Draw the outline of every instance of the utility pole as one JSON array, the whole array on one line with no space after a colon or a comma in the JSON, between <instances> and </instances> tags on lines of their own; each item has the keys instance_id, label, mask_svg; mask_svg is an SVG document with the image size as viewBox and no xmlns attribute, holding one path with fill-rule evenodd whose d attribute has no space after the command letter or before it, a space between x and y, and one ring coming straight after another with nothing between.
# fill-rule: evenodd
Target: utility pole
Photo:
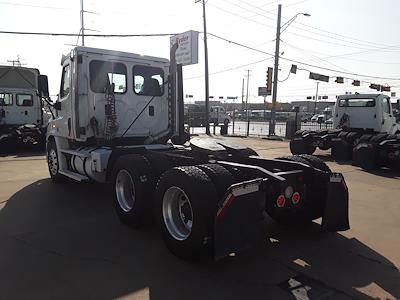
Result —
<instances>
[{"instance_id":1,"label":"utility pole","mask_svg":"<svg viewBox=\"0 0 400 300\"><path fill-rule=\"evenodd\" d=\"M206 114L205 118L206 128L206 134L210 136L209 117L210 108L209 103L209 81L208 60L208 54L207 39L206 18L205 0L202 0L202 1L203 11L203 24L204 30L203 28L204 34L204 47L205 67L205 104ZM195 3L199 2L200 0L196 0Z\"/></svg>"},{"instance_id":2,"label":"utility pole","mask_svg":"<svg viewBox=\"0 0 400 300\"><path fill-rule=\"evenodd\" d=\"M249 136L250 114L249 116L248 104L249 88L249 82L250 70L246 70L247 72L247 83L246 100L246 109L247 125L247 136Z\"/></svg>"},{"instance_id":3,"label":"utility pole","mask_svg":"<svg viewBox=\"0 0 400 300\"><path fill-rule=\"evenodd\" d=\"M85 36L84 29L84 15L83 0L80 1L81 6L80 15L81 22L81 26L82 42L82 46L84 46L84 34Z\"/></svg>"},{"instance_id":4,"label":"utility pole","mask_svg":"<svg viewBox=\"0 0 400 300\"><path fill-rule=\"evenodd\" d=\"M318 94L319 82L317 82L316 93L315 99L314 110L314 115L316 114L317 102L318 98Z\"/></svg>"},{"instance_id":5,"label":"utility pole","mask_svg":"<svg viewBox=\"0 0 400 300\"><path fill-rule=\"evenodd\" d=\"M241 98L242 106L242 110L243 112L245 108L244 101L244 77L242 80L242 91Z\"/></svg>"},{"instance_id":6,"label":"utility pole","mask_svg":"<svg viewBox=\"0 0 400 300\"><path fill-rule=\"evenodd\" d=\"M281 3L280 5L279 3L278 8L277 28L276 37L275 58L274 67L273 88L272 101L271 113L271 117L269 127L269 135L275 135L275 114L276 110L277 90L278 78L279 56L280 37L281 25Z\"/></svg>"}]
</instances>

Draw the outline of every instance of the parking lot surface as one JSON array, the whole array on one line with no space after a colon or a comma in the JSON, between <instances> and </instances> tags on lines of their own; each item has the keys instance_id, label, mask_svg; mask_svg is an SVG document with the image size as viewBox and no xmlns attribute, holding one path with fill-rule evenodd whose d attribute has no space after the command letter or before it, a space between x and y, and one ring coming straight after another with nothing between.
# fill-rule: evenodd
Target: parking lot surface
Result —
<instances>
[{"instance_id":1,"label":"parking lot surface","mask_svg":"<svg viewBox=\"0 0 400 300\"><path fill-rule=\"evenodd\" d=\"M53 184L49 178L44 153L19 153L0 156L0 299L109 299L113 298L136 299L375 299L400 299L400 174L390 170L368 173L346 163L340 164L330 161L327 153L319 152L333 171L343 172L350 192L350 231L338 233L321 233L318 222L306 228L287 228L279 226L272 221L268 223L264 246L231 258L218 262L189 263L178 259L167 250L155 226L138 230L131 229L121 224L113 210L110 187L104 185L75 183ZM250 139L228 138L236 142L250 146L262 156L273 158L290 154L287 142Z\"/></svg>"}]
</instances>

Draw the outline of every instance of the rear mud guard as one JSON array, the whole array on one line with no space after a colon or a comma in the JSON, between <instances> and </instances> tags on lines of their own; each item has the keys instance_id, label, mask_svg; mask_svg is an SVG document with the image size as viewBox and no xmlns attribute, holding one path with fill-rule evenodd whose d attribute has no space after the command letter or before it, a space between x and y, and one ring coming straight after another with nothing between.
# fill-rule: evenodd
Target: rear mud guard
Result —
<instances>
[{"instance_id":1,"label":"rear mud guard","mask_svg":"<svg viewBox=\"0 0 400 300\"><path fill-rule=\"evenodd\" d=\"M241 251L253 248L260 244L263 238L264 231L262 226L264 218L263 213L265 209L265 194L263 190L263 183L268 179L256 179L232 185L228 190L219 204L219 208L215 217L214 238L214 259L218 260L230 255L233 255Z\"/></svg>"},{"instance_id":2,"label":"rear mud guard","mask_svg":"<svg viewBox=\"0 0 400 300\"><path fill-rule=\"evenodd\" d=\"M307 141L302 137L296 137L291 140L289 145L292 154L303 154L308 153L307 150Z\"/></svg>"},{"instance_id":3,"label":"rear mud guard","mask_svg":"<svg viewBox=\"0 0 400 300\"><path fill-rule=\"evenodd\" d=\"M346 161L351 159L352 155L352 149L349 149L349 147L348 143L344 140L340 138L332 138L331 143L331 147L332 147L331 151L331 155L334 160L342 161Z\"/></svg>"},{"instance_id":4,"label":"rear mud guard","mask_svg":"<svg viewBox=\"0 0 400 300\"><path fill-rule=\"evenodd\" d=\"M353 155L353 165L356 166L360 167L365 170L372 170L376 169L377 165L377 153L376 146L375 146L371 144L364 143L360 143L354 148Z\"/></svg>"},{"instance_id":5,"label":"rear mud guard","mask_svg":"<svg viewBox=\"0 0 400 300\"><path fill-rule=\"evenodd\" d=\"M324 214L322 218L322 230L330 232L343 231L350 229L348 213L348 204L349 198L348 193L348 189L344 179L343 175L339 173L331 173L328 189L328 193L326 201Z\"/></svg>"}]
</instances>

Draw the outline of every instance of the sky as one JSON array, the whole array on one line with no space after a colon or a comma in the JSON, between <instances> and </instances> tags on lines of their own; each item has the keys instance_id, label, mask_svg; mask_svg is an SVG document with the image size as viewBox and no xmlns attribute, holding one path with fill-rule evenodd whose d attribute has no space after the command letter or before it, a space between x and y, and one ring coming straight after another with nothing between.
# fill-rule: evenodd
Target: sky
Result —
<instances>
[{"instance_id":1,"label":"sky","mask_svg":"<svg viewBox=\"0 0 400 300\"><path fill-rule=\"evenodd\" d=\"M282 25L299 13L309 13L310 17L299 15L281 35L279 73L278 93L278 101L286 102L301 100L316 94L317 81L309 79L309 71L331 76L329 83L319 82L319 96L326 96L333 101L337 95L347 92L377 92L368 87L370 83L389 85L400 99L400 0L283 0L279 1L265 0L208 0L206 4L210 82L210 97L241 97L244 78L246 98L247 74L249 69L249 102L262 102L263 98L257 95L258 87L265 86L267 67L273 67L278 3L282 5ZM191 30L199 31L199 63L183 67L184 95L193 95L192 100L204 100L204 45L202 5L194 0L144 1L120 0L107 1L99 0L84 0L85 18L85 27L101 34L138 34L179 33ZM0 2L0 31L78 33L80 28L80 0L63 1L59 0L7 0ZM61 70L60 62L62 54L68 53L81 38L0 34L0 64L9 64L8 60L16 59L18 54L24 66L38 68L42 74L48 75L50 92L54 100L59 89ZM85 37L85 46L116 50L169 58L169 37L102 38ZM298 66L297 74L288 75L292 63ZM345 77L344 84L335 83L335 76ZM353 80L361 80L361 86L355 88L352 84ZM270 95L266 101L272 101Z\"/></svg>"}]
</instances>

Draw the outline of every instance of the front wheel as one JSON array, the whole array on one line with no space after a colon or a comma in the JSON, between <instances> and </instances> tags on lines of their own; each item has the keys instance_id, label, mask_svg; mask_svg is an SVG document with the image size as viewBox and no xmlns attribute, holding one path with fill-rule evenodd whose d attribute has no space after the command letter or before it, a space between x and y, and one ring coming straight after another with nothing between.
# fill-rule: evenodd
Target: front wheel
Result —
<instances>
[{"instance_id":1,"label":"front wheel","mask_svg":"<svg viewBox=\"0 0 400 300\"><path fill-rule=\"evenodd\" d=\"M46 145L47 151L47 160L49 173L51 178L54 183L61 183L66 181L66 177L63 175L59 173L60 167L58 154L57 147L55 141L51 140L47 142L47 147Z\"/></svg>"}]
</instances>

